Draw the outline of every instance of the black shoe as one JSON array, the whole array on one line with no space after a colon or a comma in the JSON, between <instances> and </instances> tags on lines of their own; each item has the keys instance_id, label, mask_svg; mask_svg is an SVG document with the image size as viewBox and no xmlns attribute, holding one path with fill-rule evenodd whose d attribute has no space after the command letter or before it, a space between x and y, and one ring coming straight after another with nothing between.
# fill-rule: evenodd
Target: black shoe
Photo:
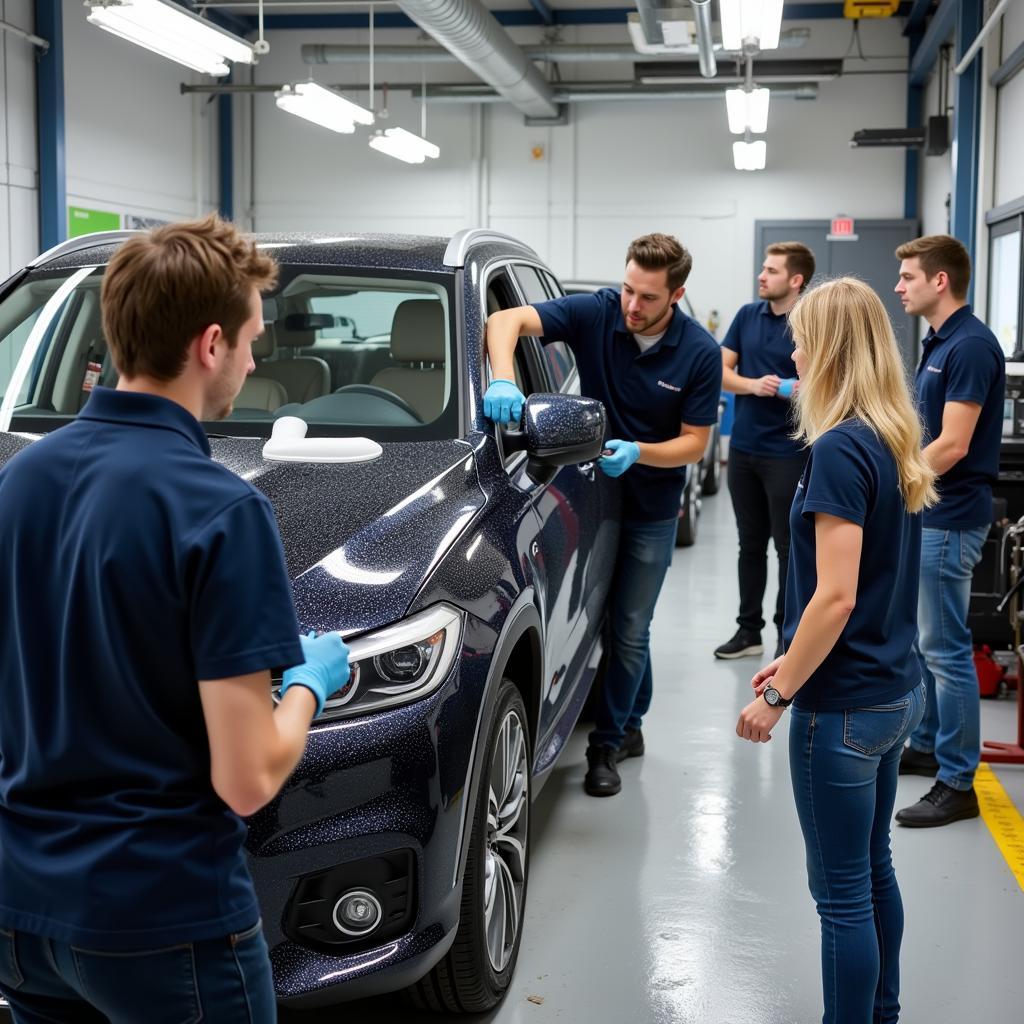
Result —
<instances>
[{"instance_id":1,"label":"black shoe","mask_svg":"<svg viewBox=\"0 0 1024 1024\"><path fill-rule=\"evenodd\" d=\"M934 827L946 825L956 821L978 817L980 813L977 797L973 788L965 791L957 790L937 781L929 792L917 803L896 813L895 818L899 824L909 827Z\"/></svg>"},{"instance_id":2,"label":"black shoe","mask_svg":"<svg viewBox=\"0 0 1024 1024\"><path fill-rule=\"evenodd\" d=\"M641 729L636 729L626 728L624 739L616 754L616 761L620 762L628 758L643 756L645 751L643 735Z\"/></svg>"},{"instance_id":3,"label":"black shoe","mask_svg":"<svg viewBox=\"0 0 1024 1024\"><path fill-rule=\"evenodd\" d=\"M588 747L586 754L588 767L584 782L584 787L587 794L593 796L608 796L618 794L621 789L621 781L617 768L618 751L610 746L600 746L598 747Z\"/></svg>"},{"instance_id":4,"label":"black shoe","mask_svg":"<svg viewBox=\"0 0 1024 1024\"><path fill-rule=\"evenodd\" d=\"M918 751L908 746L904 748L900 758L899 775L919 775L934 778L937 774L939 766L934 754Z\"/></svg>"},{"instance_id":5,"label":"black shoe","mask_svg":"<svg viewBox=\"0 0 1024 1024\"><path fill-rule=\"evenodd\" d=\"M714 650L714 656L719 659L733 659L762 654L763 650L760 633L740 627L731 639Z\"/></svg>"}]
</instances>

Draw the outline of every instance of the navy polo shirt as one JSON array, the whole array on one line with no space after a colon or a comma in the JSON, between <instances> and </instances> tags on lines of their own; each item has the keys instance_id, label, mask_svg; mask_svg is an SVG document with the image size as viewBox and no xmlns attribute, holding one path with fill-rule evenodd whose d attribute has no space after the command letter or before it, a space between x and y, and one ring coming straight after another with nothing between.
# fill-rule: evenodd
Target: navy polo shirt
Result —
<instances>
[{"instance_id":1,"label":"navy polo shirt","mask_svg":"<svg viewBox=\"0 0 1024 1024\"><path fill-rule=\"evenodd\" d=\"M676 307L664 336L644 353L640 350L622 315L620 293L608 287L591 294L573 295L534 305L543 323L544 341L563 340L575 354L583 394L601 401L606 408L608 437L653 444L679 437L682 425L703 426L717 423L722 372L719 346L706 330ZM660 521L677 518L686 467L660 468L634 464L623 476L623 513L626 519L637 521Z\"/></svg>"},{"instance_id":2,"label":"navy polo shirt","mask_svg":"<svg viewBox=\"0 0 1024 1024\"><path fill-rule=\"evenodd\" d=\"M970 305L965 305L949 316L937 331L929 330L924 342L922 356L915 382L918 403L924 427L926 445L941 434L944 407L947 402L970 402L982 406L967 454L937 480L940 503L924 513L924 527L946 530L960 530L989 525L993 521L991 484L997 479L1002 434L1003 406L1005 395L1005 357L994 334L973 314Z\"/></svg>"},{"instance_id":3,"label":"navy polo shirt","mask_svg":"<svg viewBox=\"0 0 1024 1024\"><path fill-rule=\"evenodd\" d=\"M784 379L796 377L796 372L792 357L794 343L789 329L788 314L777 315L773 313L769 302L765 300L746 304L738 311L731 324L721 346L738 354L737 373L755 379L772 373ZM803 455L803 446L791 437L795 425L793 418L794 403L790 399L774 396L762 397L738 394L735 398L735 414L729 446L751 455L778 457L794 457Z\"/></svg>"},{"instance_id":4,"label":"navy polo shirt","mask_svg":"<svg viewBox=\"0 0 1024 1024\"><path fill-rule=\"evenodd\" d=\"M255 924L260 914L242 850L246 827L212 790L210 755L197 681L226 678L299 663L303 658L283 552L270 504L263 494L213 460L201 425L183 407L160 397L97 388L76 421L27 446L0 470L0 778L0 926L96 949L122 950L152 948L222 936Z\"/></svg>"},{"instance_id":5,"label":"navy polo shirt","mask_svg":"<svg viewBox=\"0 0 1024 1024\"><path fill-rule=\"evenodd\" d=\"M855 607L833 649L796 695L796 707L808 710L835 710L872 706L898 700L921 682L921 670L913 649L917 628L917 611L921 545L921 516L908 512L900 490L896 462L888 448L865 423L849 419L826 432L811 446L808 462L796 492L790 514L790 550L786 589L785 644L788 650L803 612L817 587L814 513L820 511L855 523L864 528Z\"/></svg>"}]
</instances>

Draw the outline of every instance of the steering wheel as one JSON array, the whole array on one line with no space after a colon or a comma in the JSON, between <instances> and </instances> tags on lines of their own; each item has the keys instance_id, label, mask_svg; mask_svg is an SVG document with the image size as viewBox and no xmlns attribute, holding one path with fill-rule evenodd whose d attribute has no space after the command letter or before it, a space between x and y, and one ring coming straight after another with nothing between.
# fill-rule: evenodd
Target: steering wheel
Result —
<instances>
[{"instance_id":1,"label":"steering wheel","mask_svg":"<svg viewBox=\"0 0 1024 1024\"><path fill-rule=\"evenodd\" d=\"M337 389L333 394L354 393L363 394L385 400L396 406L422 424L423 420L413 407L402 397L384 388L368 384L350 384Z\"/></svg>"}]
</instances>

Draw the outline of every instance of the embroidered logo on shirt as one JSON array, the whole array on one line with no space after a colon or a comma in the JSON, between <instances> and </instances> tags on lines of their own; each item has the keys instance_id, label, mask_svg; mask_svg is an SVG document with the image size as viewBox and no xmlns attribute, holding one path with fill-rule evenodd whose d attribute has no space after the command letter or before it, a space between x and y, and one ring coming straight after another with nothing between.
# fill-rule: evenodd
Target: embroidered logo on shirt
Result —
<instances>
[{"instance_id":1,"label":"embroidered logo on shirt","mask_svg":"<svg viewBox=\"0 0 1024 1024\"><path fill-rule=\"evenodd\" d=\"M936 367L929 364L926 366L926 370L933 373L940 374L943 372L942 368Z\"/></svg>"},{"instance_id":2,"label":"embroidered logo on shirt","mask_svg":"<svg viewBox=\"0 0 1024 1024\"><path fill-rule=\"evenodd\" d=\"M669 390L675 392L681 392L681 387L673 385L661 380L657 380L657 385L661 387Z\"/></svg>"}]
</instances>

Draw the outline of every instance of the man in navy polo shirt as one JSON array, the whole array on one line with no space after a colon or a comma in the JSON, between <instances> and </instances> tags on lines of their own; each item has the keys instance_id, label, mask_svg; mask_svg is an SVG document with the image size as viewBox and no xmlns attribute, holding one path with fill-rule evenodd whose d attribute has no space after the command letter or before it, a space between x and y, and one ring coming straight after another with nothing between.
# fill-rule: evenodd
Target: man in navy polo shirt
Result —
<instances>
[{"instance_id":1,"label":"man in navy polo shirt","mask_svg":"<svg viewBox=\"0 0 1024 1024\"><path fill-rule=\"evenodd\" d=\"M745 305L737 313L722 344L723 388L737 395L734 422L729 445L728 484L739 536L738 570L740 602L736 633L713 651L717 659L733 659L762 653L763 603L767 580L768 541L773 539L778 558L778 589L774 618L777 634L776 658L784 652L782 636L790 539L789 516L794 494L807 460L802 444L793 439L792 398L798 382L793 380L793 344L787 317L815 273L813 252L800 242L781 242L768 245L758 279L759 301Z\"/></svg>"},{"instance_id":2,"label":"man in navy polo shirt","mask_svg":"<svg viewBox=\"0 0 1024 1024\"><path fill-rule=\"evenodd\" d=\"M251 346L263 329L260 291L273 285L277 267L231 226L212 216L200 222L167 226L124 242L105 271L101 295L104 333L120 378L116 390L96 388L77 420L29 445L0 470L0 787L0 987L18 1021L199 1021L270 1024L277 1017L269 960L243 850L246 816L272 799L301 756L311 719L348 676L347 649L336 634L300 641L279 534L267 497L214 461L200 421L225 417L253 365ZM271 668L288 666L281 701L275 711L270 698Z\"/></svg>"},{"instance_id":3,"label":"man in navy polo shirt","mask_svg":"<svg viewBox=\"0 0 1024 1024\"><path fill-rule=\"evenodd\" d=\"M927 698L925 717L912 735L900 761L900 773L937 777L934 786L918 803L896 813L897 823L913 827L939 826L980 814L973 782L980 756L980 693L972 656L972 641L967 621L972 576L993 520L991 483L997 478L1005 391L1005 358L994 335L973 313L966 299L971 270L968 252L957 239L943 235L918 238L895 251L901 263L896 290L909 314L923 316L930 324L915 382L918 403L925 430L924 456L938 475L939 504L924 513L918 626Z\"/></svg>"},{"instance_id":4,"label":"man in navy polo shirt","mask_svg":"<svg viewBox=\"0 0 1024 1024\"><path fill-rule=\"evenodd\" d=\"M519 420L524 398L514 382L514 353L519 336L539 336L543 342L564 341L575 354L583 394L600 400L605 406L610 437L598 467L610 477L623 477L623 522L610 606L611 639L603 694L587 753L586 793L604 797L621 791L617 762L644 752L641 724L651 702L653 686L649 641L652 613L673 553L686 465L701 461L711 425L717 421L722 367L716 342L701 326L677 308L693 259L674 237L655 233L636 239L628 249L622 293L609 288L494 313L487 320L487 345L493 377L484 399L484 414L502 424Z\"/></svg>"}]
</instances>

